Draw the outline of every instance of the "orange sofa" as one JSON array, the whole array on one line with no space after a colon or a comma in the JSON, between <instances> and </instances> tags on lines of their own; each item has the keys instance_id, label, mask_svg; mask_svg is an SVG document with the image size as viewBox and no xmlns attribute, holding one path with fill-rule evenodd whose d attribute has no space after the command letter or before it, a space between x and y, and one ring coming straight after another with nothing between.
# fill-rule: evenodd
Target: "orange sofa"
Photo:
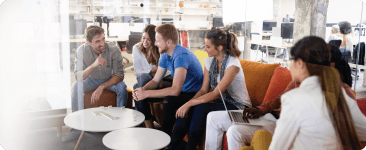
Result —
<instances>
[{"instance_id":1,"label":"orange sofa","mask_svg":"<svg viewBox=\"0 0 366 150\"><path fill-rule=\"evenodd\" d=\"M257 106L275 98L279 95L284 91L291 80L291 76L290 71L286 69L281 67L277 67L280 65L268 64L263 64L244 60L240 60L243 70L245 77L246 84L249 95L252 102L253 106ZM358 105L362 112L366 115L366 98L356 100ZM226 135L224 133L223 142L223 150L227 150L228 148ZM362 142L362 146L366 146L366 142Z\"/></svg>"}]
</instances>

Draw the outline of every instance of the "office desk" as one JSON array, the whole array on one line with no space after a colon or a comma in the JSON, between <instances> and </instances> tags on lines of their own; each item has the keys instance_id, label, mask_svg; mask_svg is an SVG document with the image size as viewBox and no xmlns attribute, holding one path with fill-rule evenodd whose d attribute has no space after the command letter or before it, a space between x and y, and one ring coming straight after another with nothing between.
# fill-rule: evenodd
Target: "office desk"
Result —
<instances>
[{"instance_id":1,"label":"office desk","mask_svg":"<svg viewBox=\"0 0 366 150\"><path fill-rule=\"evenodd\" d=\"M269 56L268 51L268 46L274 47L277 48L282 48L286 49L286 53L287 58L288 60L289 53L288 53L289 51L287 49L293 46L293 44L291 43L283 43L283 41L281 45L277 44L274 44L269 41L271 40L263 40L259 43L260 42L251 42L249 39L247 43L250 44L254 44L264 46L266 46L267 59L267 63L269 63L268 54ZM276 50L274 62L275 64L276 60L277 50ZM258 48L257 50L257 55L258 53Z\"/></svg>"}]
</instances>

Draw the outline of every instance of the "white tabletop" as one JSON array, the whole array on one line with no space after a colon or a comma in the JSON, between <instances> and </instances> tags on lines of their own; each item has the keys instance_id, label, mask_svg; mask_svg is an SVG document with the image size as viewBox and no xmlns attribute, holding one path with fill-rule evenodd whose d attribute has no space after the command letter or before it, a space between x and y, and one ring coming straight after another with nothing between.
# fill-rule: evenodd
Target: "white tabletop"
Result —
<instances>
[{"instance_id":1,"label":"white tabletop","mask_svg":"<svg viewBox=\"0 0 366 150\"><path fill-rule=\"evenodd\" d=\"M143 128L125 128L127 129L122 129L110 132L103 137L103 144L107 147L111 149L142 150L146 150L161 149L167 146L170 142L170 136L167 134L161 131L155 129Z\"/></svg>"},{"instance_id":2,"label":"white tabletop","mask_svg":"<svg viewBox=\"0 0 366 150\"><path fill-rule=\"evenodd\" d=\"M107 106L102 109L99 107L96 108L91 108L77 111L67 115L64 120L65 124L70 127L78 130L94 132L106 132L120 129L132 127L136 126L140 124L144 121L145 117L141 112L134 110L126 108L122 109L119 107L112 107L110 110ZM116 120L112 120L105 116L101 115L102 116L97 116L92 113L95 111L102 111L107 113L114 117L120 117Z\"/></svg>"}]
</instances>

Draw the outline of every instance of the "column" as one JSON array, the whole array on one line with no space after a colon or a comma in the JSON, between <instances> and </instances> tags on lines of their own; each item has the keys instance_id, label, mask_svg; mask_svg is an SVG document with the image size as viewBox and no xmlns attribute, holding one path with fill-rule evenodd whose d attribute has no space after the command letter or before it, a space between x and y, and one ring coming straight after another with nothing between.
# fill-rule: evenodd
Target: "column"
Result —
<instances>
[{"instance_id":1,"label":"column","mask_svg":"<svg viewBox=\"0 0 366 150\"><path fill-rule=\"evenodd\" d=\"M311 36L309 35L325 38L326 30L327 11L329 2L329 0L296 0L295 3L295 19L293 37L293 43L295 43L302 38L306 36Z\"/></svg>"}]
</instances>

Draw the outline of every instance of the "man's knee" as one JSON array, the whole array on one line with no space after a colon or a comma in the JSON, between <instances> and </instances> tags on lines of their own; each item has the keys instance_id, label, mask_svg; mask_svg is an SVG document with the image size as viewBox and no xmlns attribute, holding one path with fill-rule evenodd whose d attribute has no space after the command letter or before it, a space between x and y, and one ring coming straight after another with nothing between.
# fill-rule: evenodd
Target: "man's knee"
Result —
<instances>
[{"instance_id":1,"label":"man's knee","mask_svg":"<svg viewBox=\"0 0 366 150\"><path fill-rule=\"evenodd\" d=\"M125 92L127 93L127 88L126 84L122 81L116 84L116 93L120 93Z\"/></svg>"},{"instance_id":2,"label":"man's knee","mask_svg":"<svg viewBox=\"0 0 366 150\"><path fill-rule=\"evenodd\" d=\"M80 81L75 81L72 86L72 90L73 92L78 90L78 87L82 85L84 83Z\"/></svg>"}]
</instances>

